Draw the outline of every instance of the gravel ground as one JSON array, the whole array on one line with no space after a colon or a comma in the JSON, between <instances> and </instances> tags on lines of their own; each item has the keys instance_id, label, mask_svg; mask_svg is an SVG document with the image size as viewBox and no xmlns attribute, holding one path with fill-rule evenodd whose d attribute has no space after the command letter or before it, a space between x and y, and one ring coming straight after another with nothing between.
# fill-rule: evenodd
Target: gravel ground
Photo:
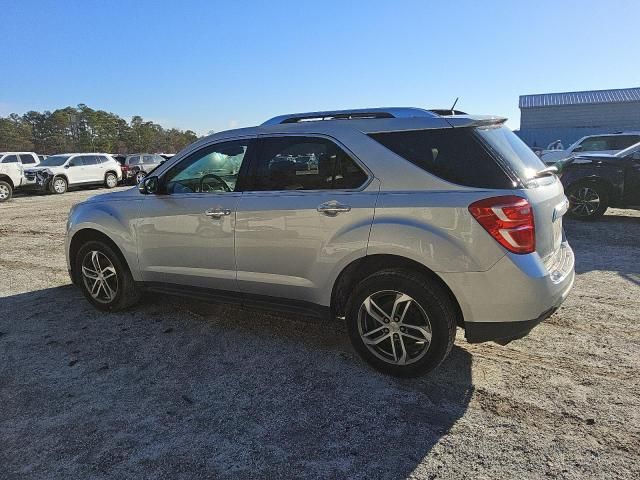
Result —
<instances>
[{"instance_id":1,"label":"gravel ground","mask_svg":"<svg viewBox=\"0 0 640 480\"><path fill-rule=\"evenodd\" d=\"M68 207L98 192L80 191L58 196L22 196L0 206L0 478L318 478L572 478L640 478L640 314L640 212L613 210L598 223L566 222L567 234L576 252L578 273L574 290L562 308L527 337L503 347L494 344L468 345L460 331L452 354L439 370L426 377L407 381L386 376L369 369L350 347L342 324L279 316L170 298L149 297L133 311L117 314L98 314L69 283L64 262L63 237Z\"/></svg>"}]
</instances>

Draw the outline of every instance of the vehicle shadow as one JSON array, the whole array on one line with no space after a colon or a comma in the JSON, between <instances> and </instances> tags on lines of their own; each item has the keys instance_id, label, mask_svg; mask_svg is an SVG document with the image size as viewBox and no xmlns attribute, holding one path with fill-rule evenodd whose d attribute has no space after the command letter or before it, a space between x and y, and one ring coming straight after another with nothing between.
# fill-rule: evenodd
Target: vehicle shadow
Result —
<instances>
[{"instance_id":1,"label":"vehicle shadow","mask_svg":"<svg viewBox=\"0 0 640 480\"><path fill-rule=\"evenodd\" d=\"M640 217L607 214L600 219L591 222L568 219L564 224L566 235L575 253L576 263L576 273L580 274L595 271L608 271L615 272L633 284L640 285ZM603 244L607 246L605 252L602 248Z\"/></svg>"},{"instance_id":2,"label":"vehicle shadow","mask_svg":"<svg viewBox=\"0 0 640 480\"><path fill-rule=\"evenodd\" d=\"M344 327L336 322L290 318L246 310L153 296L133 311L109 315L95 311L74 287L66 286L0 298L0 342L0 463L10 475L55 478L114 477L319 478L406 478L420 466L420 473L436 472L437 460L425 456L465 413L473 392L470 353L457 346L439 369L420 379L399 379L381 374L364 365L349 345Z\"/></svg>"}]
</instances>

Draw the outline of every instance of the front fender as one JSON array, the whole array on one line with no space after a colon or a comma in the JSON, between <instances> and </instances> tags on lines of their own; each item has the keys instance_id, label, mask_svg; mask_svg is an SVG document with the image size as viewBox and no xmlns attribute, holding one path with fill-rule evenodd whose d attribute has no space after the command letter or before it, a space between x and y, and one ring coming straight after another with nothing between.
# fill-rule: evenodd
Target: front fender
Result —
<instances>
[{"instance_id":1,"label":"front fender","mask_svg":"<svg viewBox=\"0 0 640 480\"><path fill-rule=\"evenodd\" d=\"M126 202L90 202L78 205L70 212L67 227L67 233L65 243L65 250L68 269L72 268L69 252L72 240L80 232L88 229L102 233L110 239L117 245L124 257L135 281L141 280L138 267L136 235L134 226L139 208L139 201L132 201Z\"/></svg>"}]
</instances>

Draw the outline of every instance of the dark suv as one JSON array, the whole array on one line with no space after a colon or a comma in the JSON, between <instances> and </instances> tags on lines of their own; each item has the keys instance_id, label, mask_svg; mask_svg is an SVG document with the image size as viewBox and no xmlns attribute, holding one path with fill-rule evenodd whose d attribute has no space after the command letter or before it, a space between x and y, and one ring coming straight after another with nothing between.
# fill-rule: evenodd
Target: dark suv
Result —
<instances>
[{"instance_id":1,"label":"dark suv","mask_svg":"<svg viewBox=\"0 0 640 480\"><path fill-rule=\"evenodd\" d=\"M133 183L137 184L165 160L163 157L157 154L135 154L127 156L122 166L122 170L125 183Z\"/></svg>"},{"instance_id":2,"label":"dark suv","mask_svg":"<svg viewBox=\"0 0 640 480\"><path fill-rule=\"evenodd\" d=\"M585 219L596 219L603 215L609 206L620 208L640 208L640 142L615 154L586 154L557 163L561 173L561 179L570 202L569 214L574 218Z\"/></svg>"}]
</instances>

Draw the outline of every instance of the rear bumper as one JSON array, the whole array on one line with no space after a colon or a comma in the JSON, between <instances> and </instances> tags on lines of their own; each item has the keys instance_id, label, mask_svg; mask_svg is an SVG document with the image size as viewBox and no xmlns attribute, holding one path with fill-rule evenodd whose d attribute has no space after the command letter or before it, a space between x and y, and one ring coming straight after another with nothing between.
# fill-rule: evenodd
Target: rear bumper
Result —
<instances>
[{"instance_id":1,"label":"rear bumper","mask_svg":"<svg viewBox=\"0 0 640 480\"><path fill-rule=\"evenodd\" d=\"M573 253L567 242L563 242L560 248L553 257L543 262L537 254L525 255L507 255L486 272L476 272L461 274L440 274L452 291L459 303L464 317L465 335L469 342L475 343L493 340L503 343L525 336L531 329L554 313L564 301L572 289L575 277Z\"/></svg>"},{"instance_id":2,"label":"rear bumper","mask_svg":"<svg viewBox=\"0 0 640 480\"><path fill-rule=\"evenodd\" d=\"M504 322L468 322L465 326L465 337L469 343L480 343L490 341L494 341L502 345L505 345L514 340L522 338L530 333L532 329L555 313L558 307L553 307L535 319L522 321Z\"/></svg>"}]
</instances>

